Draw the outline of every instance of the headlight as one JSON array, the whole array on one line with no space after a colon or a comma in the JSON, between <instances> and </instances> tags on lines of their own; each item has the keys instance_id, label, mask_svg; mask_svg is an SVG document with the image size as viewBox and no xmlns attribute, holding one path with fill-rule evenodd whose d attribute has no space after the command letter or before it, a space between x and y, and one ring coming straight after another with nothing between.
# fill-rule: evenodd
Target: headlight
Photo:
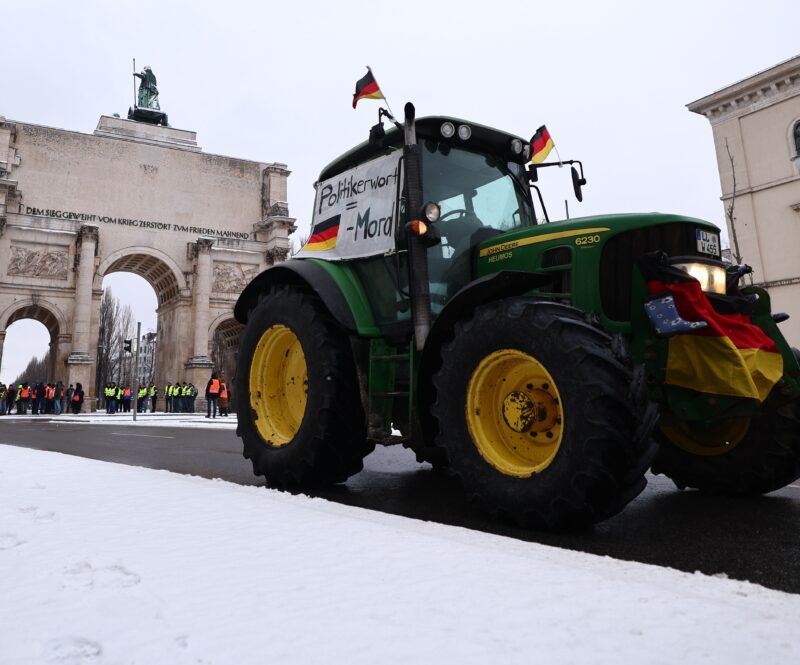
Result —
<instances>
[{"instance_id":1,"label":"headlight","mask_svg":"<svg viewBox=\"0 0 800 665\"><path fill-rule=\"evenodd\" d=\"M458 128L458 138L464 141L468 140L471 136L471 128L467 125L461 124Z\"/></svg>"},{"instance_id":2,"label":"headlight","mask_svg":"<svg viewBox=\"0 0 800 665\"><path fill-rule=\"evenodd\" d=\"M455 128L452 122L444 122L439 129L441 133L444 138L449 139L453 137L455 133Z\"/></svg>"},{"instance_id":3,"label":"headlight","mask_svg":"<svg viewBox=\"0 0 800 665\"><path fill-rule=\"evenodd\" d=\"M436 222L439 218L441 213L440 207L437 203L433 202L428 202L424 207L423 213L425 218L428 222L432 223Z\"/></svg>"},{"instance_id":4,"label":"headlight","mask_svg":"<svg viewBox=\"0 0 800 665\"><path fill-rule=\"evenodd\" d=\"M690 262L692 263L676 263L672 265L677 268L685 272L700 282L703 291L712 292L722 294L726 294L726 270L722 267L701 263Z\"/></svg>"}]
</instances>

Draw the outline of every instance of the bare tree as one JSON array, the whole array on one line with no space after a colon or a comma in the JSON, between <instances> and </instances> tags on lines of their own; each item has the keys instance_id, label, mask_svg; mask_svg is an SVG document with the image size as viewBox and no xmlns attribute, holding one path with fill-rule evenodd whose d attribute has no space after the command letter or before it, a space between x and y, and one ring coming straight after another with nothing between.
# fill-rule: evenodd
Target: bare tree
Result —
<instances>
[{"instance_id":1,"label":"bare tree","mask_svg":"<svg viewBox=\"0 0 800 665\"><path fill-rule=\"evenodd\" d=\"M124 339L131 339L133 327L132 321L133 317L130 306L121 304L119 300L114 296L110 288L106 288L101 301L97 359L96 386L98 391L106 384L112 382L121 383L130 376L125 370L126 360L124 350Z\"/></svg>"},{"instance_id":2,"label":"bare tree","mask_svg":"<svg viewBox=\"0 0 800 665\"><path fill-rule=\"evenodd\" d=\"M735 216L736 184L736 175L734 158L731 151L726 137L725 142L726 150L731 164L732 184L732 194L730 203L726 208L726 215L734 245L734 257L736 264L741 264L743 258L740 252L735 224Z\"/></svg>"},{"instance_id":3,"label":"bare tree","mask_svg":"<svg viewBox=\"0 0 800 665\"><path fill-rule=\"evenodd\" d=\"M734 247L733 250L733 257L737 265L743 265L743 257L741 253L738 241L738 236L735 223L736 219L735 215L736 189L737 185L736 180L736 174L734 158L729 146L727 136L725 142L726 149L731 166L732 184L732 193L730 203L726 208L726 216L731 233ZM752 272L747 275L751 286L754 282Z\"/></svg>"},{"instance_id":4,"label":"bare tree","mask_svg":"<svg viewBox=\"0 0 800 665\"><path fill-rule=\"evenodd\" d=\"M39 358L35 357L30 360L24 370L13 380L9 382L9 386L16 386L24 382L31 384L40 382L49 383L55 380L52 374L51 351L49 351Z\"/></svg>"},{"instance_id":5,"label":"bare tree","mask_svg":"<svg viewBox=\"0 0 800 665\"><path fill-rule=\"evenodd\" d=\"M310 236L308 235L303 235L291 239L290 251L290 255L293 256L297 255L302 249L308 241Z\"/></svg>"}]
</instances>

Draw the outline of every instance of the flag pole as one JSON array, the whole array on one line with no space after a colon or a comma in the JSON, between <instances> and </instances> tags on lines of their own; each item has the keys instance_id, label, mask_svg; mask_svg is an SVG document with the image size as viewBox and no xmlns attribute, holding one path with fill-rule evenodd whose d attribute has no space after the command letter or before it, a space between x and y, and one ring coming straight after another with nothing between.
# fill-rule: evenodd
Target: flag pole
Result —
<instances>
[{"instance_id":1,"label":"flag pole","mask_svg":"<svg viewBox=\"0 0 800 665\"><path fill-rule=\"evenodd\" d=\"M559 166L559 168L563 167L563 161L557 148L557 147L553 141L553 148L555 151L558 158ZM551 142L552 140L552 136L550 136Z\"/></svg>"},{"instance_id":2,"label":"flag pole","mask_svg":"<svg viewBox=\"0 0 800 665\"><path fill-rule=\"evenodd\" d=\"M382 87L379 84L370 66L367 65L366 67L378 86L382 94L390 115L396 123L396 118L392 111L387 98L386 97Z\"/></svg>"},{"instance_id":3,"label":"flag pole","mask_svg":"<svg viewBox=\"0 0 800 665\"><path fill-rule=\"evenodd\" d=\"M138 107L137 106L136 87L135 79L136 80L135 76L133 78L133 89L134 95L133 100L134 108ZM133 58L133 73L135 74L136 72L135 62L135 58Z\"/></svg>"}]
</instances>

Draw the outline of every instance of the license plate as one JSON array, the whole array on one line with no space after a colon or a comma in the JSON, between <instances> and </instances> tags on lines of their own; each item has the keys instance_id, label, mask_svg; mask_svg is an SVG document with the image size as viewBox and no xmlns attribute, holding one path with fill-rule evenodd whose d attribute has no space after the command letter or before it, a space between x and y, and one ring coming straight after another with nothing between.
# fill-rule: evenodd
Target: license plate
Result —
<instances>
[{"instance_id":1,"label":"license plate","mask_svg":"<svg viewBox=\"0 0 800 665\"><path fill-rule=\"evenodd\" d=\"M700 229L696 229L696 239L698 252L705 254L716 256L720 256L720 237L718 233L711 232Z\"/></svg>"}]
</instances>

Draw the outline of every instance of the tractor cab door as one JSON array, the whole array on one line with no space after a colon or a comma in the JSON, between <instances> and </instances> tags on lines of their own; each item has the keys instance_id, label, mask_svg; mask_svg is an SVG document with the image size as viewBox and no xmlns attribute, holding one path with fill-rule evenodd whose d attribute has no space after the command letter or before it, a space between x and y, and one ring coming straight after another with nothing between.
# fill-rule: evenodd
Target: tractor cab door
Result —
<instances>
[{"instance_id":1,"label":"tractor cab door","mask_svg":"<svg viewBox=\"0 0 800 665\"><path fill-rule=\"evenodd\" d=\"M423 200L437 202L441 208L441 217L436 223L441 235L441 243L430 247L427 252L431 308L433 316L437 315L454 294L476 277L477 247L490 237L534 223L528 190L522 185L523 167L492 155L453 147L449 143L427 140L421 144L422 162ZM410 218L404 209L402 200L397 200L395 208L398 212L395 224L396 251L360 259L351 263L367 295L376 323L386 335L411 333L411 315L410 282L405 224ZM403 191L403 183L399 183L398 193Z\"/></svg>"},{"instance_id":2,"label":"tractor cab door","mask_svg":"<svg viewBox=\"0 0 800 665\"><path fill-rule=\"evenodd\" d=\"M435 316L454 294L476 277L477 247L490 237L534 223L528 190L522 185L523 168L519 164L509 163L493 155L456 148L449 143L427 140L422 147L423 200L439 203L442 215L436 224L441 236L441 243L427 250L432 311Z\"/></svg>"}]
</instances>

